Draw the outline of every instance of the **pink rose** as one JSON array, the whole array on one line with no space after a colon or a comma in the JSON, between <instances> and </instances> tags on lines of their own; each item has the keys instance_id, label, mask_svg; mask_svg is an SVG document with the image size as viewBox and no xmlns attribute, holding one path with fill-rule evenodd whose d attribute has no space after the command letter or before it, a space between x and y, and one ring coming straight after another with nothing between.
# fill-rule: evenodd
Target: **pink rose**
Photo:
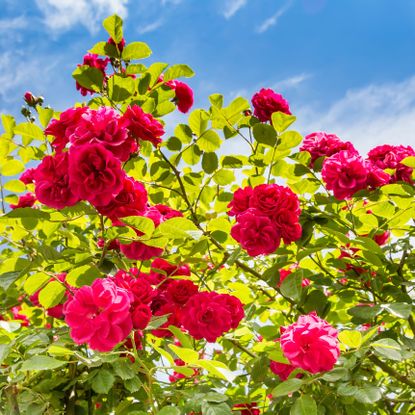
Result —
<instances>
[{"instance_id":1,"label":"pink rose","mask_svg":"<svg viewBox=\"0 0 415 415\"><path fill-rule=\"evenodd\" d=\"M324 320L320 318L314 312L307 315L303 315L298 318L297 322L288 326L282 334L280 340L281 346L283 353L293 366L315 373L330 371L334 366L340 354L338 337L338 332Z\"/></svg>"},{"instance_id":2,"label":"pink rose","mask_svg":"<svg viewBox=\"0 0 415 415\"><path fill-rule=\"evenodd\" d=\"M116 286L112 279L109 278L105 279L96 279L91 286L84 286L77 290L72 298L66 302L64 308L65 320L70 328L70 334L75 343L80 344L87 343L91 349L103 352L111 351L114 347L128 336L133 327L130 312L130 301L128 292L123 289Z\"/></svg>"},{"instance_id":3,"label":"pink rose","mask_svg":"<svg viewBox=\"0 0 415 415\"><path fill-rule=\"evenodd\" d=\"M176 95L175 100L178 110L183 113L187 113L193 105L194 101L193 92L191 88L186 84L180 81L173 80L166 83L167 86L174 90Z\"/></svg>"},{"instance_id":4,"label":"pink rose","mask_svg":"<svg viewBox=\"0 0 415 415\"><path fill-rule=\"evenodd\" d=\"M13 209L19 208L32 207L36 201L37 200L35 196L31 193L27 193L19 197L18 202L17 204L10 204L10 208Z\"/></svg>"},{"instance_id":5,"label":"pink rose","mask_svg":"<svg viewBox=\"0 0 415 415\"><path fill-rule=\"evenodd\" d=\"M332 190L335 197L339 200L341 200L352 197L354 193L367 187L367 180L368 174L367 165L360 155L354 152L344 150L324 160L322 171L322 176L328 190Z\"/></svg>"},{"instance_id":6,"label":"pink rose","mask_svg":"<svg viewBox=\"0 0 415 415\"><path fill-rule=\"evenodd\" d=\"M34 181L34 177L36 169L34 168L30 168L23 172L19 178L20 181L27 185L33 183Z\"/></svg>"},{"instance_id":7,"label":"pink rose","mask_svg":"<svg viewBox=\"0 0 415 415\"><path fill-rule=\"evenodd\" d=\"M69 169L68 152L63 153L59 153L54 156L45 156L40 164L36 169L34 173L35 187L35 193L38 200L42 203L50 207L58 209L62 209L66 207L75 205L80 199L73 191L69 183Z\"/></svg>"},{"instance_id":8,"label":"pink rose","mask_svg":"<svg viewBox=\"0 0 415 415\"><path fill-rule=\"evenodd\" d=\"M77 146L87 144L101 144L123 162L128 160L131 154L137 150L137 145L134 139L128 135L127 129L121 125L121 118L113 108L107 107L101 107L97 110L91 109L83 114L77 124L75 129L69 137L71 144Z\"/></svg>"},{"instance_id":9,"label":"pink rose","mask_svg":"<svg viewBox=\"0 0 415 415\"><path fill-rule=\"evenodd\" d=\"M271 371L279 377L281 381L283 381L287 380L290 375L296 368L296 367L290 364L287 364L274 361L270 361L270 367Z\"/></svg>"},{"instance_id":10,"label":"pink rose","mask_svg":"<svg viewBox=\"0 0 415 415\"><path fill-rule=\"evenodd\" d=\"M343 142L337 135L324 132L315 132L306 136L303 141L300 151L308 151L311 156L311 167L317 159L321 157L329 157L343 150L356 151L352 143L348 142Z\"/></svg>"},{"instance_id":11,"label":"pink rose","mask_svg":"<svg viewBox=\"0 0 415 415\"><path fill-rule=\"evenodd\" d=\"M250 206L250 200L252 196L253 192L252 187L248 186L246 187L237 189L234 194L232 201L228 204L228 208L232 208L228 213L229 216L236 216L241 213L244 213Z\"/></svg>"},{"instance_id":12,"label":"pink rose","mask_svg":"<svg viewBox=\"0 0 415 415\"><path fill-rule=\"evenodd\" d=\"M231 236L240 243L250 256L255 256L263 254L271 254L279 247L281 236L276 226L269 217L265 216L262 212L254 208L250 208L242 214L238 215L237 222L231 229Z\"/></svg>"},{"instance_id":13,"label":"pink rose","mask_svg":"<svg viewBox=\"0 0 415 415\"><path fill-rule=\"evenodd\" d=\"M88 201L94 205L100 206L108 204L123 189L123 182L125 174L122 169L120 161L110 152L101 145L97 144L85 144L79 147L72 147L69 152L69 179L70 187L74 194L80 198Z\"/></svg>"},{"instance_id":14,"label":"pink rose","mask_svg":"<svg viewBox=\"0 0 415 415\"><path fill-rule=\"evenodd\" d=\"M152 316L151 310L148 304L139 304L136 306L134 306L132 313L132 321L134 329L143 330L146 328L150 321Z\"/></svg>"},{"instance_id":15,"label":"pink rose","mask_svg":"<svg viewBox=\"0 0 415 415\"><path fill-rule=\"evenodd\" d=\"M161 137L164 133L163 125L151 115L146 113L137 105L133 105L128 107L122 118L122 125L126 127L135 139L149 141L156 147L162 142Z\"/></svg>"},{"instance_id":16,"label":"pink rose","mask_svg":"<svg viewBox=\"0 0 415 415\"><path fill-rule=\"evenodd\" d=\"M183 309L181 321L183 326L189 333L193 337L197 340L204 338L209 342L215 342L217 338L221 336L232 328L237 327L243 315L240 311L242 305L239 300L235 298L235 304L231 305L228 299L222 298L223 295L213 292L201 292L194 295L188 300ZM239 307L235 306L238 301Z\"/></svg>"},{"instance_id":17,"label":"pink rose","mask_svg":"<svg viewBox=\"0 0 415 415\"><path fill-rule=\"evenodd\" d=\"M262 88L260 91L255 94L252 98L252 102L254 109L254 115L262 122L271 121L271 117L273 113L279 111L286 114L291 115L288 102L284 99L282 95L276 93L270 89L266 89Z\"/></svg>"},{"instance_id":18,"label":"pink rose","mask_svg":"<svg viewBox=\"0 0 415 415\"><path fill-rule=\"evenodd\" d=\"M55 149L56 152L61 152L65 147L68 142L71 135L77 127L82 115L89 111L89 107L82 107L78 108L72 108L68 109L60 114L59 120L53 118L44 132L44 134L54 136L55 138L50 145Z\"/></svg>"}]
</instances>

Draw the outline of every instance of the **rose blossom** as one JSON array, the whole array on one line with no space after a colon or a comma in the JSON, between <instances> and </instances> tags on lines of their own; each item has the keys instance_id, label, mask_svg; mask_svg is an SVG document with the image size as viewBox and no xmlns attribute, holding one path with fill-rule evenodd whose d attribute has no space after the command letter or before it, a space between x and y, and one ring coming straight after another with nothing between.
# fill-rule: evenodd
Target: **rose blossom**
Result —
<instances>
[{"instance_id":1,"label":"rose blossom","mask_svg":"<svg viewBox=\"0 0 415 415\"><path fill-rule=\"evenodd\" d=\"M116 286L112 279L108 278L106 279L96 279L91 286L84 286L77 290L72 298L67 301L64 307L65 321L70 327L70 334L75 343L80 344L87 343L91 349L103 352L111 351L114 347L128 336L132 329L132 322L130 312L130 301L128 292L123 289Z\"/></svg>"},{"instance_id":2,"label":"rose blossom","mask_svg":"<svg viewBox=\"0 0 415 415\"><path fill-rule=\"evenodd\" d=\"M10 208L13 209L19 208L32 207L36 201L37 200L35 196L31 193L27 193L19 197L18 202L17 204L10 204Z\"/></svg>"},{"instance_id":3,"label":"rose blossom","mask_svg":"<svg viewBox=\"0 0 415 415\"><path fill-rule=\"evenodd\" d=\"M123 162L128 160L131 153L137 151L137 145L134 139L128 136L128 132L126 128L121 125L121 118L113 108L107 107L101 107L97 110L91 109L83 114L79 120L73 132L69 137L71 144L77 146L85 144L101 144Z\"/></svg>"},{"instance_id":4,"label":"rose blossom","mask_svg":"<svg viewBox=\"0 0 415 415\"><path fill-rule=\"evenodd\" d=\"M341 200L352 197L354 193L367 187L367 179L368 173L367 166L361 156L354 152L343 150L336 154L326 159L325 159L322 170L322 176L328 190L332 190L335 197L339 200Z\"/></svg>"},{"instance_id":5,"label":"rose blossom","mask_svg":"<svg viewBox=\"0 0 415 415\"><path fill-rule=\"evenodd\" d=\"M91 204L100 206L108 204L123 188L123 182L125 174L122 169L120 161L110 152L101 145L97 144L85 144L79 147L71 147L69 161L69 179L70 187L74 194L80 198L89 201Z\"/></svg>"},{"instance_id":6,"label":"rose blossom","mask_svg":"<svg viewBox=\"0 0 415 415\"><path fill-rule=\"evenodd\" d=\"M163 125L151 115L146 113L137 105L129 106L122 117L122 125L126 127L135 139L149 141L156 147L162 142L161 137L164 133Z\"/></svg>"},{"instance_id":7,"label":"rose blossom","mask_svg":"<svg viewBox=\"0 0 415 415\"><path fill-rule=\"evenodd\" d=\"M290 362L293 365L313 373L325 372L331 370L334 366L340 354L338 337L338 332L324 320L318 317L316 313L313 312L307 315L303 315L298 318L297 322L288 326L282 334L280 339L281 347L284 355Z\"/></svg>"},{"instance_id":8,"label":"rose blossom","mask_svg":"<svg viewBox=\"0 0 415 415\"><path fill-rule=\"evenodd\" d=\"M287 380L289 376L296 368L296 367L290 364L282 363L274 361L270 361L270 367L271 371L279 377L281 381L283 381Z\"/></svg>"},{"instance_id":9,"label":"rose blossom","mask_svg":"<svg viewBox=\"0 0 415 415\"><path fill-rule=\"evenodd\" d=\"M228 208L232 208L228 213L229 216L236 216L241 213L244 213L250 206L250 200L252 196L253 191L252 187L248 186L246 187L237 189L234 194L232 201L228 204Z\"/></svg>"},{"instance_id":10,"label":"rose blossom","mask_svg":"<svg viewBox=\"0 0 415 415\"><path fill-rule=\"evenodd\" d=\"M221 336L232 328L236 328L244 315L242 303L236 298L231 301L222 294L214 292L199 292L191 297L185 305L182 312L181 321L183 326L189 333L193 337L197 340L204 338L209 342L215 342L217 338Z\"/></svg>"},{"instance_id":11,"label":"rose blossom","mask_svg":"<svg viewBox=\"0 0 415 415\"><path fill-rule=\"evenodd\" d=\"M171 276L190 276L191 274L190 268L188 264L172 264L161 258L157 258L151 262L151 270L149 276L150 283L154 285L158 285L164 280Z\"/></svg>"},{"instance_id":12,"label":"rose blossom","mask_svg":"<svg viewBox=\"0 0 415 415\"><path fill-rule=\"evenodd\" d=\"M271 254L279 247L281 236L277 229L276 225L272 222L270 218L266 216L260 211L253 208L251 208L238 216L238 222L231 228L231 236L240 243L250 256L255 256L263 254Z\"/></svg>"},{"instance_id":13,"label":"rose blossom","mask_svg":"<svg viewBox=\"0 0 415 415\"><path fill-rule=\"evenodd\" d=\"M254 107L254 115L262 122L271 121L271 117L273 113L279 111L289 115L291 115L288 102L284 99L282 95L276 93L272 90L263 88L252 97L252 103Z\"/></svg>"},{"instance_id":14,"label":"rose blossom","mask_svg":"<svg viewBox=\"0 0 415 415\"><path fill-rule=\"evenodd\" d=\"M329 157L337 153L342 150L356 151L352 143L348 142L343 142L337 135L324 132L315 132L305 136L300 151L308 151L311 156L311 165L313 165L316 160L321 157Z\"/></svg>"},{"instance_id":15,"label":"rose blossom","mask_svg":"<svg viewBox=\"0 0 415 415\"><path fill-rule=\"evenodd\" d=\"M68 109L60 114L59 119L52 119L47 127L44 132L46 135L50 135L56 138L50 143L56 152L61 152L65 147L68 142L71 135L74 131L77 126L80 119L81 119L82 115L89 111L89 107L81 107L77 108L72 108Z\"/></svg>"},{"instance_id":16,"label":"rose blossom","mask_svg":"<svg viewBox=\"0 0 415 415\"><path fill-rule=\"evenodd\" d=\"M194 295L198 292L198 288L192 281L188 280L173 280L168 284L167 291L167 298L171 301L178 305L183 305Z\"/></svg>"},{"instance_id":17,"label":"rose blossom","mask_svg":"<svg viewBox=\"0 0 415 415\"><path fill-rule=\"evenodd\" d=\"M402 181L412 183L412 175L413 169L400 163L405 158L411 156L415 156L415 150L410 146L404 146L400 145L396 146L390 145L382 145L374 148L368 152L368 160L372 162L376 166L383 170L386 169L393 169L395 171L391 178L391 182Z\"/></svg>"},{"instance_id":18,"label":"rose blossom","mask_svg":"<svg viewBox=\"0 0 415 415\"><path fill-rule=\"evenodd\" d=\"M152 316L151 310L149 305L145 304L140 304L136 306L135 306L132 311L132 321L134 329L144 330L146 328L150 321Z\"/></svg>"},{"instance_id":19,"label":"rose blossom","mask_svg":"<svg viewBox=\"0 0 415 415\"><path fill-rule=\"evenodd\" d=\"M173 80L168 82L165 84L175 91L175 100L178 110L183 113L187 113L193 105L194 101L193 92L191 88L185 83L175 80Z\"/></svg>"},{"instance_id":20,"label":"rose blossom","mask_svg":"<svg viewBox=\"0 0 415 415\"><path fill-rule=\"evenodd\" d=\"M34 177L36 169L34 168L30 168L23 172L19 178L19 180L23 182L26 185L30 184L34 182Z\"/></svg>"},{"instance_id":21,"label":"rose blossom","mask_svg":"<svg viewBox=\"0 0 415 415\"><path fill-rule=\"evenodd\" d=\"M79 196L74 193L72 188L69 183L69 171L68 152L63 153L58 153L53 156L45 156L40 164L36 169L34 173L35 187L35 193L38 200L45 205L53 208L60 209L74 205L80 200Z\"/></svg>"},{"instance_id":22,"label":"rose blossom","mask_svg":"<svg viewBox=\"0 0 415 415\"><path fill-rule=\"evenodd\" d=\"M119 43L115 43L115 41L110 37L107 41L107 43L113 45L117 47L119 52L122 52L125 46L126 42L124 38L123 37Z\"/></svg>"}]
</instances>

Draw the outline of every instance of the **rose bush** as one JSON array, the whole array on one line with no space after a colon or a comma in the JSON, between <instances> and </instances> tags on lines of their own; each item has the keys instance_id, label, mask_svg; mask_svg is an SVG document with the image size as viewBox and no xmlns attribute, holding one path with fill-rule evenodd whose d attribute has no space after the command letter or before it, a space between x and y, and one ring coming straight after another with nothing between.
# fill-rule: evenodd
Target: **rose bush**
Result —
<instances>
[{"instance_id":1,"label":"rose bush","mask_svg":"<svg viewBox=\"0 0 415 415\"><path fill-rule=\"evenodd\" d=\"M290 127L295 121L295 109L278 92L263 88L249 100L239 97L226 104L223 95L211 94L207 109L193 109L193 89L180 78L193 76L193 71L185 64L144 63L152 50L143 42L128 42L123 38L121 18L112 15L103 22L110 38L94 45L72 74L82 102L60 112L44 105L44 98L25 93L24 121L2 114L3 132L0 143L1 204L0 319L0 412L6 414L159 415L304 414L408 414L414 411L415 367L415 324L413 315L415 256L413 245L415 151L410 146L382 145L365 154L333 133L311 132L304 138ZM189 115L173 127L162 118L175 110ZM225 140L233 144L233 154L225 154L220 147Z\"/></svg>"}]
</instances>

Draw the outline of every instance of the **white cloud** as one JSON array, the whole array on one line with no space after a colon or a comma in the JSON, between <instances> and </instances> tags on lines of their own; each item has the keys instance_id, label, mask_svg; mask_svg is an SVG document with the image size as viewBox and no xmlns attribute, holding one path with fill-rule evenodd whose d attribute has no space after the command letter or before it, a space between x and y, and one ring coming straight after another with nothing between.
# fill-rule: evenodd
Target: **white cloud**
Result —
<instances>
[{"instance_id":1,"label":"white cloud","mask_svg":"<svg viewBox=\"0 0 415 415\"><path fill-rule=\"evenodd\" d=\"M138 33L142 35L143 34L155 31L156 30L160 27L161 27L163 23L163 19L159 19L151 23L145 25L141 27L137 30Z\"/></svg>"},{"instance_id":2,"label":"white cloud","mask_svg":"<svg viewBox=\"0 0 415 415\"><path fill-rule=\"evenodd\" d=\"M361 152L366 152L377 145L388 143L393 144L415 145L415 75L403 81L379 84L372 84L362 88L347 91L343 97L325 109L317 109L314 105L301 108L297 112L299 126L304 134L319 130L335 133L344 140L352 141Z\"/></svg>"},{"instance_id":3,"label":"white cloud","mask_svg":"<svg viewBox=\"0 0 415 415\"><path fill-rule=\"evenodd\" d=\"M23 16L19 16L9 19L0 19L0 33L22 29L26 28L28 25L28 20Z\"/></svg>"},{"instance_id":4,"label":"white cloud","mask_svg":"<svg viewBox=\"0 0 415 415\"><path fill-rule=\"evenodd\" d=\"M292 0L288 0L286 3L271 16L265 20L257 27L256 32L260 34L265 32L272 27L276 25L278 21L288 10L291 6L292 4Z\"/></svg>"},{"instance_id":5,"label":"white cloud","mask_svg":"<svg viewBox=\"0 0 415 415\"><path fill-rule=\"evenodd\" d=\"M277 92L280 91L284 91L288 89L295 88L307 80L312 77L312 75L307 73L302 73L291 77L277 82L270 87Z\"/></svg>"},{"instance_id":6,"label":"white cloud","mask_svg":"<svg viewBox=\"0 0 415 415\"><path fill-rule=\"evenodd\" d=\"M227 19L229 19L235 15L240 9L246 5L247 1L248 0L226 0L222 11L223 16Z\"/></svg>"},{"instance_id":7,"label":"white cloud","mask_svg":"<svg viewBox=\"0 0 415 415\"><path fill-rule=\"evenodd\" d=\"M75 25L80 24L84 26L91 32L96 32L99 28L99 22L108 15L115 13L124 18L128 15L127 5L129 0L36 0L37 6L43 12L45 25L54 32L62 32L70 29Z\"/></svg>"}]
</instances>

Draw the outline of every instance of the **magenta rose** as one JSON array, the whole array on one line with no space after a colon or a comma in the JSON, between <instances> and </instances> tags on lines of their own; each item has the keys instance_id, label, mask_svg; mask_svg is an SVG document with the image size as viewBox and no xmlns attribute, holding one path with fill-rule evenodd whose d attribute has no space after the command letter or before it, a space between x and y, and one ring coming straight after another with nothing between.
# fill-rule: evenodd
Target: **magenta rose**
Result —
<instances>
[{"instance_id":1,"label":"magenta rose","mask_svg":"<svg viewBox=\"0 0 415 415\"><path fill-rule=\"evenodd\" d=\"M85 144L79 147L72 147L69 152L69 182L72 192L80 198L89 201L92 205L102 206L108 204L122 190L125 173L122 170L120 161L109 151L99 144Z\"/></svg>"},{"instance_id":2,"label":"magenta rose","mask_svg":"<svg viewBox=\"0 0 415 415\"><path fill-rule=\"evenodd\" d=\"M343 150L356 151L352 143L348 142L343 142L337 135L324 132L315 132L305 136L300 151L308 151L311 156L311 166L319 157L329 157Z\"/></svg>"},{"instance_id":3,"label":"magenta rose","mask_svg":"<svg viewBox=\"0 0 415 415\"><path fill-rule=\"evenodd\" d=\"M101 144L123 162L128 160L131 154L137 150L137 145L134 139L128 135L127 129L121 125L121 118L113 108L107 107L101 107L97 110L91 109L83 114L77 124L73 132L69 137L71 144L77 146L87 144Z\"/></svg>"},{"instance_id":4,"label":"magenta rose","mask_svg":"<svg viewBox=\"0 0 415 415\"><path fill-rule=\"evenodd\" d=\"M263 254L271 254L279 247L281 236L276 226L269 217L265 216L262 212L254 208L250 208L242 214L238 215L237 222L231 229L231 236L240 243L250 256L255 256Z\"/></svg>"},{"instance_id":5,"label":"magenta rose","mask_svg":"<svg viewBox=\"0 0 415 415\"><path fill-rule=\"evenodd\" d=\"M326 185L327 189L332 190L335 197L339 200L346 199L352 197L354 193L367 187L367 182L368 172L367 165L360 155L354 152L344 150L326 159L325 159L322 170L322 177Z\"/></svg>"},{"instance_id":6,"label":"magenta rose","mask_svg":"<svg viewBox=\"0 0 415 415\"><path fill-rule=\"evenodd\" d=\"M133 105L128 107L122 118L122 125L126 127L135 139L149 141L156 147L162 142L161 137L164 133L163 125L151 115L146 113L137 105Z\"/></svg>"},{"instance_id":7,"label":"magenta rose","mask_svg":"<svg viewBox=\"0 0 415 415\"><path fill-rule=\"evenodd\" d=\"M50 135L54 137L54 139L50 145L55 149L56 152L61 152L69 141L70 137L73 133L77 126L83 114L89 111L89 107L81 107L79 108L71 108L61 113L59 119L52 119L48 126L44 132L46 135Z\"/></svg>"},{"instance_id":8,"label":"magenta rose","mask_svg":"<svg viewBox=\"0 0 415 415\"><path fill-rule=\"evenodd\" d=\"M198 288L192 281L188 280L172 280L167 287L167 298L171 301L180 306L182 306L194 295L198 292Z\"/></svg>"},{"instance_id":9,"label":"magenta rose","mask_svg":"<svg viewBox=\"0 0 415 415\"><path fill-rule=\"evenodd\" d=\"M281 381L283 381L287 380L291 373L296 369L294 365L272 361L270 363L270 367L271 371L279 377Z\"/></svg>"},{"instance_id":10,"label":"magenta rose","mask_svg":"<svg viewBox=\"0 0 415 415\"><path fill-rule=\"evenodd\" d=\"M138 305L133 307L132 314L132 321L134 329L143 330L146 328L150 321L152 316L151 310L148 304L138 304Z\"/></svg>"},{"instance_id":11,"label":"magenta rose","mask_svg":"<svg viewBox=\"0 0 415 415\"><path fill-rule=\"evenodd\" d=\"M236 216L240 214L245 212L250 206L250 200L252 196L253 192L252 187L248 186L244 188L240 188L235 191L232 201L228 204L228 208L232 209L228 213L229 216Z\"/></svg>"},{"instance_id":12,"label":"magenta rose","mask_svg":"<svg viewBox=\"0 0 415 415\"><path fill-rule=\"evenodd\" d=\"M31 193L27 193L19 197L18 202L17 204L10 204L10 208L13 209L19 208L32 207L36 201L37 200L35 196Z\"/></svg>"},{"instance_id":13,"label":"magenta rose","mask_svg":"<svg viewBox=\"0 0 415 415\"><path fill-rule=\"evenodd\" d=\"M252 102L254 109L254 115L262 122L271 121L271 117L274 112L281 112L286 114L291 115L291 114L288 102L284 99L282 95L276 93L271 89L267 89L263 88L252 97Z\"/></svg>"},{"instance_id":14,"label":"magenta rose","mask_svg":"<svg viewBox=\"0 0 415 415\"><path fill-rule=\"evenodd\" d=\"M180 81L172 80L165 84L175 91L175 100L178 110L183 113L187 113L193 105L194 101L193 92L191 88L186 84Z\"/></svg>"},{"instance_id":15,"label":"magenta rose","mask_svg":"<svg viewBox=\"0 0 415 415\"><path fill-rule=\"evenodd\" d=\"M33 183L36 169L34 168L30 168L23 172L19 178L20 181L27 185Z\"/></svg>"},{"instance_id":16,"label":"magenta rose","mask_svg":"<svg viewBox=\"0 0 415 415\"><path fill-rule=\"evenodd\" d=\"M122 52L124 48L126 43L124 38L123 37L119 43L115 43L115 41L110 37L107 41L107 43L113 45L117 47L119 52Z\"/></svg>"},{"instance_id":17,"label":"magenta rose","mask_svg":"<svg viewBox=\"0 0 415 415\"><path fill-rule=\"evenodd\" d=\"M190 276L191 274L190 268L188 264L172 264L165 260L161 258L157 258L152 261L151 266L149 277L152 285L158 285L169 277L172 276Z\"/></svg>"},{"instance_id":18,"label":"magenta rose","mask_svg":"<svg viewBox=\"0 0 415 415\"><path fill-rule=\"evenodd\" d=\"M193 337L197 340L205 339L209 342L215 342L217 338L221 336L239 324L241 314L233 314L235 311L233 306L230 306L227 299L222 298L222 295L215 292L201 292L192 296L187 302L183 309L181 321L183 326L189 333Z\"/></svg>"},{"instance_id":19,"label":"magenta rose","mask_svg":"<svg viewBox=\"0 0 415 415\"><path fill-rule=\"evenodd\" d=\"M117 287L112 279L109 278L105 279L96 279L91 286L84 286L77 290L72 298L66 302L64 308L65 320L70 328L70 334L75 343L80 344L87 343L91 349L103 352L107 352L111 350L128 336L133 327L130 312L130 301L128 292L121 288Z\"/></svg>"},{"instance_id":20,"label":"magenta rose","mask_svg":"<svg viewBox=\"0 0 415 415\"><path fill-rule=\"evenodd\" d=\"M75 205L80 199L78 195L74 193L72 187L70 186L68 152L55 154L54 156L45 156L40 164L36 169L34 173L35 187L35 193L38 200L47 206L58 209L62 209L66 207Z\"/></svg>"},{"instance_id":21,"label":"magenta rose","mask_svg":"<svg viewBox=\"0 0 415 415\"><path fill-rule=\"evenodd\" d=\"M283 353L293 366L314 373L329 371L333 368L340 354L338 336L338 332L324 320L318 317L314 311L307 315L303 315L298 318L297 322L287 327L281 336L280 341Z\"/></svg>"}]
</instances>

